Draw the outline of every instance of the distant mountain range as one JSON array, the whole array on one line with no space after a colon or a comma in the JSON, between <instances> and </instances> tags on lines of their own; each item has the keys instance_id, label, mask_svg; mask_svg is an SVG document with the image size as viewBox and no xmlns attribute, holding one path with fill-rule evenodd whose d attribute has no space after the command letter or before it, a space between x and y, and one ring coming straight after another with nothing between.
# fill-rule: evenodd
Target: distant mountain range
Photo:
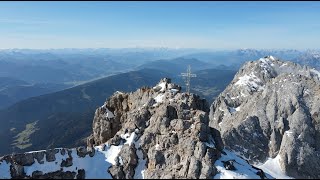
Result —
<instances>
[{"instance_id":1,"label":"distant mountain range","mask_svg":"<svg viewBox=\"0 0 320 180\"><path fill-rule=\"evenodd\" d=\"M70 86L63 84L40 83L36 84L31 84L24 81L6 77L0 77L0 109L7 107L17 102L30 97L39 96L39 95L51 93L57 91L62 90Z\"/></svg>"},{"instance_id":2,"label":"distant mountain range","mask_svg":"<svg viewBox=\"0 0 320 180\"><path fill-rule=\"evenodd\" d=\"M315 50L311 51L293 50L264 50L250 49L228 50L221 50L217 51L205 49L181 49L159 48L143 48L105 49L61 49L39 50L18 49L0 50L0 77L9 77L25 81L29 83L54 83L58 84L67 83L73 85L79 85L81 83L119 73L140 69L146 67L157 68L165 63L169 63L178 68L185 69L183 65L188 63L187 60L193 60L193 64L198 60L200 64L196 67L206 66L212 68L219 66L225 66L229 69L237 70L244 62L269 55L273 55L282 59L294 61L298 63L304 63L310 66L319 65L317 60L313 60L320 51ZM170 63L171 60L178 62L174 64ZM187 61L179 64L179 62Z\"/></svg>"},{"instance_id":3,"label":"distant mountain range","mask_svg":"<svg viewBox=\"0 0 320 180\"><path fill-rule=\"evenodd\" d=\"M0 154L5 153L61 146L72 147L83 143L83 138L87 136L90 131L94 110L115 91L132 91L142 86L155 84L160 78L169 77L174 81L182 85L182 89L185 90L184 81L178 74L186 71L187 66L191 65L192 71L198 75L196 79L191 80L191 91L204 97L211 103L225 88L233 78L238 68L243 63L263 54L272 53L289 60L314 67L319 68L319 56L317 51L273 50L262 50L244 49L233 51L201 51L193 50L188 53L184 50L174 50L162 49L145 51L141 49L132 50L111 50L107 49L85 50L54 50L42 51L22 50L0 51L0 97L0 119L1 125L0 129L1 147L8 147L1 149ZM72 88L69 87L83 83Z\"/></svg>"},{"instance_id":4,"label":"distant mountain range","mask_svg":"<svg viewBox=\"0 0 320 180\"><path fill-rule=\"evenodd\" d=\"M95 109L99 106L110 96L116 91L123 91L128 92L133 91L142 86L146 86L154 84L160 79L164 77L172 77L183 85L184 81L178 75L175 71L171 73L153 69L143 69L111 76L94 81L68 89L50 94L34 97L21 101L6 109L0 111L0 120L2 125L0 128L0 138L4 140L0 142L1 149L0 154L15 152L20 152L28 150L41 149L63 146L66 147L72 147L78 145L83 144L83 138L87 137L91 131L91 124ZM211 98L217 96L233 78L235 71L225 70L208 69L194 72L198 74L197 80L192 81L192 92L197 92Z\"/></svg>"}]
</instances>

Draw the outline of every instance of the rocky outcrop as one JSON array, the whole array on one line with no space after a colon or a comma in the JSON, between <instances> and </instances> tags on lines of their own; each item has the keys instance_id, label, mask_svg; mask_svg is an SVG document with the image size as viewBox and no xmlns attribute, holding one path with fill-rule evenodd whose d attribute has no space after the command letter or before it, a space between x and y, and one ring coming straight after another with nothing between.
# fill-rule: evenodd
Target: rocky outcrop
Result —
<instances>
[{"instance_id":1,"label":"rocky outcrop","mask_svg":"<svg viewBox=\"0 0 320 180\"><path fill-rule=\"evenodd\" d=\"M19 154L13 154L1 157L0 160L0 165L4 164L8 164L8 174L14 179L20 178L27 179L82 179L85 177L85 173L83 169L77 169L73 171L64 171L63 168L69 167L73 165L73 158L81 158L80 156L72 157L76 154L80 154L84 152L80 152L81 148L78 148L78 150L67 149L63 148L53 149L40 151L36 151L27 153ZM44 170L49 172L44 172L40 170L31 170L26 167L38 167L47 164L52 164L47 166L52 168L54 164L57 167L54 167L56 170L52 169L48 169L44 168ZM93 152L86 151L83 157L89 154ZM66 158L61 158L62 155ZM75 154L72 155L73 150Z\"/></svg>"},{"instance_id":2,"label":"rocky outcrop","mask_svg":"<svg viewBox=\"0 0 320 180\"><path fill-rule=\"evenodd\" d=\"M320 76L319 72L306 66L302 66L289 62L283 62L271 56L269 56L255 61L247 62L239 71L228 87L219 96L210 107L210 126L219 130L224 143L227 148L240 153L244 157L253 163L263 163L269 158L275 158L278 154L280 166L283 172L292 177L301 178L320 178L320 164L319 133L320 121L319 117L320 107L320 87L319 82Z\"/></svg>"},{"instance_id":3,"label":"rocky outcrop","mask_svg":"<svg viewBox=\"0 0 320 180\"><path fill-rule=\"evenodd\" d=\"M136 146L124 146L119 154L122 162L112 167L108 170L113 174L113 177L121 177L132 178L137 176L135 169L138 165L138 161L145 161L146 168L143 172L145 178L209 178L215 176L216 170L213 165L216 159L220 157L220 152L215 146L213 134L214 129L208 126L209 121L208 114L209 107L205 100L194 94L190 94L180 93L181 87L172 83L169 79L162 79L157 86L150 88L143 88L131 93L116 92L101 108L97 109L93 124L93 134L89 139L98 144L108 141L109 144L121 144L121 134L132 133L136 134ZM222 144L215 145L222 150ZM140 159L135 155L141 153ZM118 171L122 169L122 173Z\"/></svg>"},{"instance_id":4,"label":"rocky outcrop","mask_svg":"<svg viewBox=\"0 0 320 180\"><path fill-rule=\"evenodd\" d=\"M133 179L150 178L208 178L219 177L224 178L229 177L240 178L245 177L250 178L271 177L262 175L263 171L253 168L246 162L234 154L225 151L222 139L218 130L209 126L209 107L206 100L194 94L181 93L181 87L172 83L170 79L164 78L154 87L145 87L130 93L115 92L96 112L93 122L93 133L87 139L88 146L71 149L56 149L11 156L6 156L0 159L0 178L98 178ZM232 166L224 166L222 161L233 162Z\"/></svg>"}]
</instances>

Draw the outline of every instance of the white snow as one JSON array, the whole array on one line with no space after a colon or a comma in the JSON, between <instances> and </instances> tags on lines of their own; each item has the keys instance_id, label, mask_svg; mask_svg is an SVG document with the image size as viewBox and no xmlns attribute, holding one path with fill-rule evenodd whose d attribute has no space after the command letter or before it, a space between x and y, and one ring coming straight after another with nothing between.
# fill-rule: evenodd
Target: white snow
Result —
<instances>
[{"instance_id":1,"label":"white snow","mask_svg":"<svg viewBox=\"0 0 320 180\"><path fill-rule=\"evenodd\" d=\"M144 173L146 166L146 159L143 159L143 154L141 149L140 148L140 138L138 141L134 141L135 147L138 150L136 151L138 158L138 164L135 170L134 180L135 179L144 179Z\"/></svg>"},{"instance_id":2,"label":"white snow","mask_svg":"<svg viewBox=\"0 0 320 180\"><path fill-rule=\"evenodd\" d=\"M239 95L235 97L231 97L229 98L233 100L239 98L240 96Z\"/></svg>"},{"instance_id":3,"label":"white snow","mask_svg":"<svg viewBox=\"0 0 320 180\"><path fill-rule=\"evenodd\" d=\"M92 157L88 156L88 155L83 158L79 157L78 156L75 149L72 149L73 165L69 167L63 167L63 172L69 171L73 171L77 172L76 168L77 169L84 169L86 173L86 178L92 178L99 179L112 178L110 174L106 171L102 171L101 169L108 169L111 165L112 164L105 159L107 159L106 155L108 154L103 151L96 150L98 151L96 151L94 156ZM44 164L39 164L36 160L33 165L29 166L24 166L24 168L26 175L32 175L32 172L37 171L35 170L41 171L44 173L53 172L59 170L60 170L60 166L61 162L67 158L68 158L68 154L66 153L63 157L60 152L55 155L56 159L55 161L51 162L44 161ZM109 149L106 148L107 153Z\"/></svg>"},{"instance_id":4,"label":"white snow","mask_svg":"<svg viewBox=\"0 0 320 180\"><path fill-rule=\"evenodd\" d=\"M285 134L288 136L292 136L293 132L288 130L289 131L285 131Z\"/></svg>"},{"instance_id":5,"label":"white snow","mask_svg":"<svg viewBox=\"0 0 320 180\"><path fill-rule=\"evenodd\" d=\"M161 103L163 101L163 97L166 96L164 94L160 94L158 95L154 98L157 103Z\"/></svg>"},{"instance_id":6,"label":"white snow","mask_svg":"<svg viewBox=\"0 0 320 180\"><path fill-rule=\"evenodd\" d=\"M171 92L175 93L179 91L178 89L170 89Z\"/></svg>"},{"instance_id":7,"label":"white snow","mask_svg":"<svg viewBox=\"0 0 320 180\"><path fill-rule=\"evenodd\" d=\"M293 179L293 178L286 175L281 169L280 162L279 164L280 159L281 159L279 154L274 158L268 158L268 160L264 163L262 164L258 164L255 166L261 169L265 172L269 174L275 178L278 179Z\"/></svg>"},{"instance_id":8,"label":"white snow","mask_svg":"<svg viewBox=\"0 0 320 180\"><path fill-rule=\"evenodd\" d=\"M118 158L120 163L123 163L121 157L119 157L119 153L123 145L114 146L112 145L110 146L107 144L102 144L102 145L94 147L96 151L93 157L87 155L83 158L78 156L76 149L72 149L71 148L72 152L71 156L73 157L73 165L69 167L63 167L64 172L68 171L72 171L77 172L78 169L84 169L86 173L86 178L101 179L112 179L111 175L108 173L107 169L112 165L116 164L115 160ZM64 156L59 153L55 154L56 160L52 162L47 162L45 159L43 164L39 164L37 160L35 163L30 166L24 166L24 168L26 175L32 175L32 172L37 171L35 170L41 171L44 173L54 172L55 171L60 170L60 166L61 162L69 157L67 151ZM0 178L4 178L8 176L11 177L8 173L9 169L9 165L3 162L0 166ZM126 144L130 144L134 143L134 139L136 135L134 132L130 136L128 133L120 136L126 140ZM103 145L105 145L105 150L103 150Z\"/></svg>"},{"instance_id":9,"label":"white snow","mask_svg":"<svg viewBox=\"0 0 320 180\"><path fill-rule=\"evenodd\" d=\"M259 59L260 63L261 68L262 67L264 74L268 74L271 70L274 65L270 60L274 60L276 59L272 56L269 56L269 58L261 58Z\"/></svg>"},{"instance_id":10,"label":"white snow","mask_svg":"<svg viewBox=\"0 0 320 180\"><path fill-rule=\"evenodd\" d=\"M119 156L119 162L122 166L123 164L123 160L121 156Z\"/></svg>"},{"instance_id":11,"label":"white snow","mask_svg":"<svg viewBox=\"0 0 320 180\"><path fill-rule=\"evenodd\" d=\"M221 154L221 158L219 159L215 162L215 166L217 167L218 173L212 178L217 179L262 179L256 174L257 170L253 168L243 159L236 155L236 154L225 149L224 148L224 152L228 155ZM222 161L227 161L229 160L235 160L233 165L237 169L235 170L226 170L224 166L223 165ZM270 175L266 174L266 175L268 178L272 178Z\"/></svg>"},{"instance_id":12,"label":"white snow","mask_svg":"<svg viewBox=\"0 0 320 180\"><path fill-rule=\"evenodd\" d=\"M116 91L115 94L124 94L124 93L120 91Z\"/></svg>"},{"instance_id":13,"label":"white snow","mask_svg":"<svg viewBox=\"0 0 320 180\"><path fill-rule=\"evenodd\" d=\"M106 159L106 161L110 162L113 165L117 164L116 163L115 161L117 157L121 150L122 146L123 145L115 146L111 145L111 147L109 147L109 149L105 152L104 152Z\"/></svg>"},{"instance_id":14,"label":"white snow","mask_svg":"<svg viewBox=\"0 0 320 180\"><path fill-rule=\"evenodd\" d=\"M274 57L270 55L269 58L269 59L274 60L276 59Z\"/></svg>"},{"instance_id":15,"label":"white snow","mask_svg":"<svg viewBox=\"0 0 320 180\"><path fill-rule=\"evenodd\" d=\"M6 161L3 160L0 165L0 179L11 179L10 170L10 164L7 164Z\"/></svg>"},{"instance_id":16,"label":"white snow","mask_svg":"<svg viewBox=\"0 0 320 180\"><path fill-rule=\"evenodd\" d=\"M160 91L163 92L165 90L166 82L162 82L158 84L154 87L152 88L154 89L158 86L159 86L161 87Z\"/></svg>"},{"instance_id":17,"label":"white snow","mask_svg":"<svg viewBox=\"0 0 320 180\"><path fill-rule=\"evenodd\" d=\"M247 97L246 93L245 95L242 91L240 92L242 97Z\"/></svg>"},{"instance_id":18,"label":"white snow","mask_svg":"<svg viewBox=\"0 0 320 180\"><path fill-rule=\"evenodd\" d=\"M107 107L106 110L105 116L108 118L114 118L114 114L110 111L109 110Z\"/></svg>"},{"instance_id":19,"label":"white snow","mask_svg":"<svg viewBox=\"0 0 320 180\"><path fill-rule=\"evenodd\" d=\"M287 63L283 63L280 67L281 67L289 65Z\"/></svg>"},{"instance_id":20,"label":"white snow","mask_svg":"<svg viewBox=\"0 0 320 180\"><path fill-rule=\"evenodd\" d=\"M244 76L238 78L240 79L235 83L235 85L240 86L244 86L248 87L251 91L262 89L262 86L258 84L262 82L261 81L254 73L255 72L251 72L249 75L245 74Z\"/></svg>"},{"instance_id":21,"label":"white snow","mask_svg":"<svg viewBox=\"0 0 320 180\"><path fill-rule=\"evenodd\" d=\"M158 144L156 144L155 147L156 150L160 150L160 145Z\"/></svg>"},{"instance_id":22,"label":"white snow","mask_svg":"<svg viewBox=\"0 0 320 180\"><path fill-rule=\"evenodd\" d=\"M320 79L320 72L314 69L310 69L310 72L312 72L318 76Z\"/></svg>"},{"instance_id":23,"label":"white snow","mask_svg":"<svg viewBox=\"0 0 320 180\"><path fill-rule=\"evenodd\" d=\"M236 108L232 107L229 107L229 112L232 113L239 111L240 111L240 106Z\"/></svg>"}]
</instances>

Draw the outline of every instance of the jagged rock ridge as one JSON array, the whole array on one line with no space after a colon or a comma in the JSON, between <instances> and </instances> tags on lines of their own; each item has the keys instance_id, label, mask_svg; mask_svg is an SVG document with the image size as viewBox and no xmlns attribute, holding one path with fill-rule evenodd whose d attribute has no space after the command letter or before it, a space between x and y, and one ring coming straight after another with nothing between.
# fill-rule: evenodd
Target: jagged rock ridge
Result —
<instances>
[{"instance_id":1,"label":"jagged rock ridge","mask_svg":"<svg viewBox=\"0 0 320 180\"><path fill-rule=\"evenodd\" d=\"M210 107L210 126L219 130L226 148L230 149L240 154L252 163L258 164L262 167L272 168L271 164L273 163L284 172L281 177L288 177L286 175L297 178L320 178L320 144L318 143L320 139L320 118L319 114L320 110L320 73L314 69L306 66L302 66L291 62L284 62L271 56L269 56L255 61L251 61L244 64L228 87L224 90Z\"/></svg>"},{"instance_id":2,"label":"jagged rock ridge","mask_svg":"<svg viewBox=\"0 0 320 180\"><path fill-rule=\"evenodd\" d=\"M152 88L145 87L131 93L115 92L104 105L96 110L93 122L93 133L88 139L88 148L58 149L47 151L32 152L15 156L9 155L0 159L0 178L117 178L224 178L228 177L245 178L271 178L271 176L250 165L244 160L229 151L225 150L219 133L216 129L209 127L209 119L208 115L209 107L205 100L194 94L180 93L181 87L172 83L170 79L161 79L159 84ZM41 153L40 158L35 154ZM44 153L47 160L44 160Z\"/></svg>"}]
</instances>

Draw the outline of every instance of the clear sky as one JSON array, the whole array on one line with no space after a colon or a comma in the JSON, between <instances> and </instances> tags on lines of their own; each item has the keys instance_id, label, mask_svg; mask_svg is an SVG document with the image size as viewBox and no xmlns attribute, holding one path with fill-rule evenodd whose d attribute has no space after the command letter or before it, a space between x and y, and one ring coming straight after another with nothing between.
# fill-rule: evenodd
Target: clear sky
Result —
<instances>
[{"instance_id":1,"label":"clear sky","mask_svg":"<svg viewBox=\"0 0 320 180\"><path fill-rule=\"evenodd\" d=\"M142 2L65 2L19 2L0 2L0 49L15 48L101 48L153 47L230 49L241 48L291 48L300 49L320 47L320 2L205 2L188 2Z\"/></svg>"}]
</instances>

